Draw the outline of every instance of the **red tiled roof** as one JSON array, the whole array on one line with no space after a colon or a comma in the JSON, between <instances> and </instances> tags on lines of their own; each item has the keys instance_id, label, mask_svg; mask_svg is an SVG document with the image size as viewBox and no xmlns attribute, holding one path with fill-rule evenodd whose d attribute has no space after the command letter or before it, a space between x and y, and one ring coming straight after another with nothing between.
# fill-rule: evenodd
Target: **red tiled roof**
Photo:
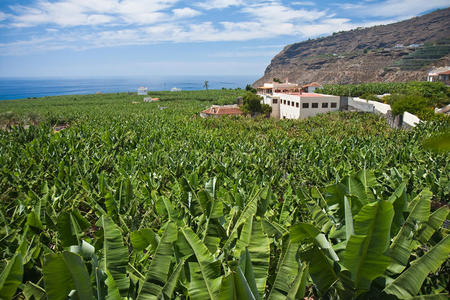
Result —
<instances>
[{"instance_id":1,"label":"red tiled roof","mask_svg":"<svg viewBox=\"0 0 450 300\"><path fill-rule=\"evenodd\" d=\"M308 84L303 86L302 88L311 87L321 87L321 85L319 83L315 82Z\"/></svg>"},{"instance_id":2,"label":"red tiled roof","mask_svg":"<svg viewBox=\"0 0 450 300\"><path fill-rule=\"evenodd\" d=\"M241 115L242 113L242 111L237 107L212 107L201 112L205 114L218 115Z\"/></svg>"},{"instance_id":3,"label":"red tiled roof","mask_svg":"<svg viewBox=\"0 0 450 300\"><path fill-rule=\"evenodd\" d=\"M442 72L438 73L438 75L450 75L450 70L449 70Z\"/></svg>"}]
</instances>

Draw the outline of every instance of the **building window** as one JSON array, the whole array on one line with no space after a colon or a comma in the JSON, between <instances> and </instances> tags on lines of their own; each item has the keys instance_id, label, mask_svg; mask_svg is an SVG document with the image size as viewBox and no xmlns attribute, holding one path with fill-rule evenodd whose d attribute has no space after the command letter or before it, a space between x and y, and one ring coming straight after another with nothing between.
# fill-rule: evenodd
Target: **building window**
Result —
<instances>
[{"instance_id":1,"label":"building window","mask_svg":"<svg viewBox=\"0 0 450 300\"><path fill-rule=\"evenodd\" d=\"M295 105L294 100L292 103L291 103L294 108Z\"/></svg>"},{"instance_id":2,"label":"building window","mask_svg":"<svg viewBox=\"0 0 450 300\"><path fill-rule=\"evenodd\" d=\"M299 107L299 103L297 101L296 105L297 109Z\"/></svg>"},{"instance_id":3,"label":"building window","mask_svg":"<svg viewBox=\"0 0 450 300\"><path fill-rule=\"evenodd\" d=\"M286 104L286 100L283 100L283 104Z\"/></svg>"},{"instance_id":4,"label":"building window","mask_svg":"<svg viewBox=\"0 0 450 300\"><path fill-rule=\"evenodd\" d=\"M328 108L328 103L324 102L322 104L322 108Z\"/></svg>"},{"instance_id":5,"label":"building window","mask_svg":"<svg viewBox=\"0 0 450 300\"><path fill-rule=\"evenodd\" d=\"M318 108L318 103L312 103L312 108Z\"/></svg>"},{"instance_id":6,"label":"building window","mask_svg":"<svg viewBox=\"0 0 450 300\"><path fill-rule=\"evenodd\" d=\"M331 108L336 108L337 107L337 103L332 102L331 104Z\"/></svg>"},{"instance_id":7,"label":"building window","mask_svg":"<svg viewBox=\"0 0 450 300\"><path fill-rule=\"evenodd\" d=\"M309 108L309 103L302 103L302 108Z\"/></svg>"},{"instance_id":8,"label":"building window","mask_svg":"<svg viewBox=\"0 0 450 300\"><path fill-rule=\"evenodd\" d=\"M277 99L272 99L272 103L275 104L277 104Z\"/></svg>"},{"instance_id":9,"label":"building window","mask_svg":"<svg viewBox=\"0 0 450 300\"><path fill-rule=\"evenodd\" d=\"M290 101L288 101L287 103L288 107L290 105Z\"/></svg>"}]
</instances>

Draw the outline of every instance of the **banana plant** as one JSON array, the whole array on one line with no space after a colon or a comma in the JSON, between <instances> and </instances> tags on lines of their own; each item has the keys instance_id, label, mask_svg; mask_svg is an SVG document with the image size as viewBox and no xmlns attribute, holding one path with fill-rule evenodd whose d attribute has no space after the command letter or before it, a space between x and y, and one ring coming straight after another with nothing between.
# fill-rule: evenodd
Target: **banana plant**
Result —
<instances>
[{"instance_id":1,"label":"banana plant","mask_svg":"<svg viewBox=\"0 0 450 300\"><path fill-rule=\"evenodd\" d=\"M333 226L341 226L335 230L322 231L323 218L314 218L312 223L300 223L290 227L290 236L291 242L303 244L300 250L301 256L310 265L309 272L313 283L320 295L330 297L337 294L340 298L352 298L379 297L388 294L404 300L416 296L429 273L434 272L447 260L450 252L450 238L441 227L449 212L448 207L443 207L430 215L431 192L425 189L410 201L406 199L406 204L396 207L396 202L405 200L401 195L405 196L403 184L400 191L395 193L387 199L375 199L367 203L366 194L361 194L364 199L356 201L366 203L361 207L351 205L356 194L349 188L342 194L327 195L329 205L321 203L327 207L323 211L331 211L334 205L334 213L339 217L330 218ZM407 216L396 235L391 237L394 217L397 208ZM443 237L435 244L427 243L436 231ZM421 256L414 260L414 250L421 248L429 249ZM329 249L336 249L337 257L333 251ZM335 234L341 230L344 234ZM318 198L319 203L322 198Z\"/></svg>"}]
</instances>

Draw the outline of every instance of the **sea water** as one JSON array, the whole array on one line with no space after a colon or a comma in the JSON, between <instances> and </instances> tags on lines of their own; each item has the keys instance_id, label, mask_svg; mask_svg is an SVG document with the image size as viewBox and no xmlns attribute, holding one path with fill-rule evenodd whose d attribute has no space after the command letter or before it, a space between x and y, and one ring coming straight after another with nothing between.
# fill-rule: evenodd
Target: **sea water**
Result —
<instances>
[{"instance_id":1,"label":"sea water","mask_svg":"<svg viewBox=\"0 0 450 300\"><path fill-rule=\"evenodd\" d=\"M205 88L204 83L208 81L208 89L237 88L242 88L258 79L258 76L172 76L162 77L142 76L140 77L127 77L121 78L117 77L99 78L32 78L28 79L22 78L0 78L0 100L29 98L62 95L106 93L129 92L136 92L138 87L142 86L146 87L151 91L164 91L176 88L183 90L201 90Z\"/></svg>"}]
</instances>

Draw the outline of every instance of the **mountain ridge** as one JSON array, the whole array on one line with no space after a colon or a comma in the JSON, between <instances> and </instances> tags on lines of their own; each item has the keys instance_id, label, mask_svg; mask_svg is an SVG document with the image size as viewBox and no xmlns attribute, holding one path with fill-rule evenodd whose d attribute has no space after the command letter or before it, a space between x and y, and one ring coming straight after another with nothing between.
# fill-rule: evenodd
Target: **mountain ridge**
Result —
<instances>
[{"instance_id":1,"label":"mountain ridge","mask_svg":"<svg viewBox=\"0 0 450 300\"><path fill-rule=\"evenodd\" d=\"M450 64L450 8L440 9L425 15L394 23L334 33L328 36L287 45L281 52L274 57L265 71L264 76L255 82L255 86L270 81L274 78L286 79L301 84L316 81L322 83L343 83L386 82L420 80L425 80L429 69L433 66L444 66Z\"/></svg>"}]
</instances>

